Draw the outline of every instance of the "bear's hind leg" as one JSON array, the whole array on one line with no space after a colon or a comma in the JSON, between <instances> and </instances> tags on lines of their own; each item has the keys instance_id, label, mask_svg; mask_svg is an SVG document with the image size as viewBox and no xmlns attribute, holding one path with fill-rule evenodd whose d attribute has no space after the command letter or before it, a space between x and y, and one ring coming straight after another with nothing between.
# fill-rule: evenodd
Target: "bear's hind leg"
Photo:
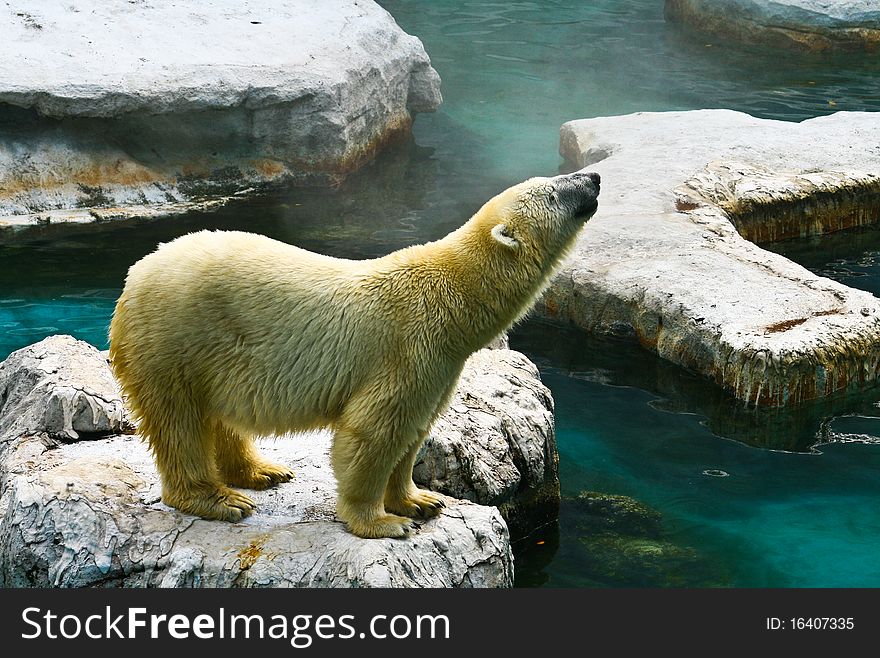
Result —
<instances>
[{"instance_id":1,"label":"bear's hind leg","mask_svg":"<svg viewBox=\"0 0 880 658\"><path fill-rule=\"evenodd\" d=\"M231 521L235 522L251 514L256 507L250 498L226 486L221 482L214 458L213 434L191 411L178 409L172 413L166 410L162 413L143 413L141 428L147 435L162 480L162 499L165 503L182 511L208 519ZM173 426L156 426L152 418L173 419Z\"/></svg>"},{"instance_id":2,"label":"bear's hind leg","mask_svg":"<svg viewBox=\"0 0 880 658\"><path fill-rule=\"evenodd\" d=\"M214 427L214 451L216 463L222 480L229 485L256 490L264 490L280 483L287 482L294 477L293 471L283 465L267 461L258 451L251 437L242 436L218 422Z\"/></svg>"},{"instance_id":3,"label":"bear's hind leg","mask_svg":"<svg viewBox=\"0 0 880 658\"><path fill-rule=\"evenodd\" d=\"M331 451L331 458L338 485L337 514L348 526L352 533L363 538L405 537L412 531L413 521L409 518L386 512L384 506L384 494L394 464L398 461L393 442L383 442L381 437L376 437L343 427L337 427Z\"/></svg>"},{"instance_id":4,"label":"bear's hind leg","mask_svg":"<svg viewBox=\"0 0 880 658\"><path fill-rule=\"evenodd\" d=\"M413 518L430 518L439 515L445 504L442 496L420 488L416 486L412 479L413 468L420 448L426 435L422 435L411 447L394 469L391 475L385 493L384 504L385 510Z\"/></svg>"}]
</instances>

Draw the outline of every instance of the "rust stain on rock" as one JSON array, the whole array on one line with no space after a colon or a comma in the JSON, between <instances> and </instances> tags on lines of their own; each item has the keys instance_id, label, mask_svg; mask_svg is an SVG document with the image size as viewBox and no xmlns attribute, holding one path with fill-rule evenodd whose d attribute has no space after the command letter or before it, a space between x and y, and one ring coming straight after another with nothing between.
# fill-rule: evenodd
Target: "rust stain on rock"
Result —
<instances>
[{"instance_id":1,"label":"rust stain on rock","mask_svg":"<svg viewBox=\"0 0 880 658\"><path fill-rule=\"evenodd\" d=\"M261 535L250 542L248 546L237 553L237 557L240 562L240 567L242 571L246 571L254 565L260 557L264 556L263 549L269 535Z\"/></svg>"},{"instance_id":2,"label":"rust stain on rock","mask_svg":"<svg viewBox=\"0 0 880 658\"><path fill-rule=\"evenodd\" d=\"M63 167L41 167L38 171L18 169L14 175L8 175L0 181L0 197L8 197L38 189L46 190L70 184L94 188L111 185L136 186L167 181L168 177L136 162L119 158L108 162L96 160L85 165L79 164L68 169Z\"/></svg>"},{"instance_id":3,"label":"rust stain on rock","mask_svg":"<svg viewBox=\"0 0 880 658\"><path fill-rule=\"evenodd\" d=\"M283 163L277 160L265 158L261 158L250 161L255 170L262 176L268 178L274 178L284 173L285 171L285 167Z\"/></svg>"},{"instance_id":4,"label":"rust stain on rock","mask_svg":"<svg viewBox=\"0 0 880 658\"><path fill-rule=\"evenodd\" d=\"M792 319L779 322L769 325L765 329L765 333L780 333L805 323L808 319L816 317L828 316L840 313L842 309L833 309L829 310L812 313L809 317Z\"/></svg>"},{"instance_id":5,"label":"rust stain on rock","mask_svg":"<svg viewBox=\"0 0 880 658\"><path fill-rule=\"evenodd\" d=\"M798 326L806 322L808 318L795 318L797 319L792 319L775 323L767 326L764 330L768 333L780 333L788 330L796 326Z\"/></svg>"},{"instance_id":6,"label":"rust stain on rock","mask_svg":"<svg viewBox=\"0 0 880 658\"><path fill-rule=\"evenodd\" d=\"M675 205L677 211L681 212L685 212L694 210L700 207L700 204L694 202L689 200L678 198Z\"/></svg>"}]
</instances>

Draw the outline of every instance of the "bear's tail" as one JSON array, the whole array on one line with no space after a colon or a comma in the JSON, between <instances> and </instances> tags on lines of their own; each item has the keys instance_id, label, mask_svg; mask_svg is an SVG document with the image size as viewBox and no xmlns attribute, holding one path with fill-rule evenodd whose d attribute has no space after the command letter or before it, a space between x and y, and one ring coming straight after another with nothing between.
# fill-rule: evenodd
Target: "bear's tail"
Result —
<instances>
[{"instance_id":1,"label":"bear's tail","mask_svg":"<svg viewBox=\"0 0 880 658\"><path fill-rule=\"evenodd\" d=\"M109 334L109 362L114 375L122 390L123 399L135 419L139 419L141 414L136 404L136 398L134 394L131 367L126 348L126 337L131 335L128 325L127 308L128 297L126 291L123 291L116 304L110 325Z\"/></svg>"}]
</instances>

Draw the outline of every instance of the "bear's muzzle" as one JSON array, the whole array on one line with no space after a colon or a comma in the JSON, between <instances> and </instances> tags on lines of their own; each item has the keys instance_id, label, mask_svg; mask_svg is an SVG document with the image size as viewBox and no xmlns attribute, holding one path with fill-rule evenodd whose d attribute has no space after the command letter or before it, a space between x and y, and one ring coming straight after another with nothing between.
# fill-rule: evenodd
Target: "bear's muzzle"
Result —
<instances>
[{"instance_id":1,"label":"bear's muzzle","mask_svg":"<svg viewBox=\"0 0 880 658\"><path fill-rule=\"evenodd\" d=\"M554 181L558 192L573 209L573 216L579 220L586 222L597 211L601 179L599 173L580 171L555 177Z\"/></svg>"}]
</instances>

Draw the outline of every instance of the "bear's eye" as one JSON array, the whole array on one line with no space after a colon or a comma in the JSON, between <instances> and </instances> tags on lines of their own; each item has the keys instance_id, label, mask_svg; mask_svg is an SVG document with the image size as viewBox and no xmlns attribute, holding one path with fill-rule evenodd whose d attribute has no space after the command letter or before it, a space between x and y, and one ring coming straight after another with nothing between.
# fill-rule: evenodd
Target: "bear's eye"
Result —
<instances>
[{"instance_id":1,"label":"bear's eye","mask_svg":"<svg viewBox=\"0 0 880 658\"><path fill-rule=\"evenodd\" d=\"M556 193L554 192L550 192L548 196L550 202L555 205L558 204L558 197Z\"/></svg>"}]
</instances>

